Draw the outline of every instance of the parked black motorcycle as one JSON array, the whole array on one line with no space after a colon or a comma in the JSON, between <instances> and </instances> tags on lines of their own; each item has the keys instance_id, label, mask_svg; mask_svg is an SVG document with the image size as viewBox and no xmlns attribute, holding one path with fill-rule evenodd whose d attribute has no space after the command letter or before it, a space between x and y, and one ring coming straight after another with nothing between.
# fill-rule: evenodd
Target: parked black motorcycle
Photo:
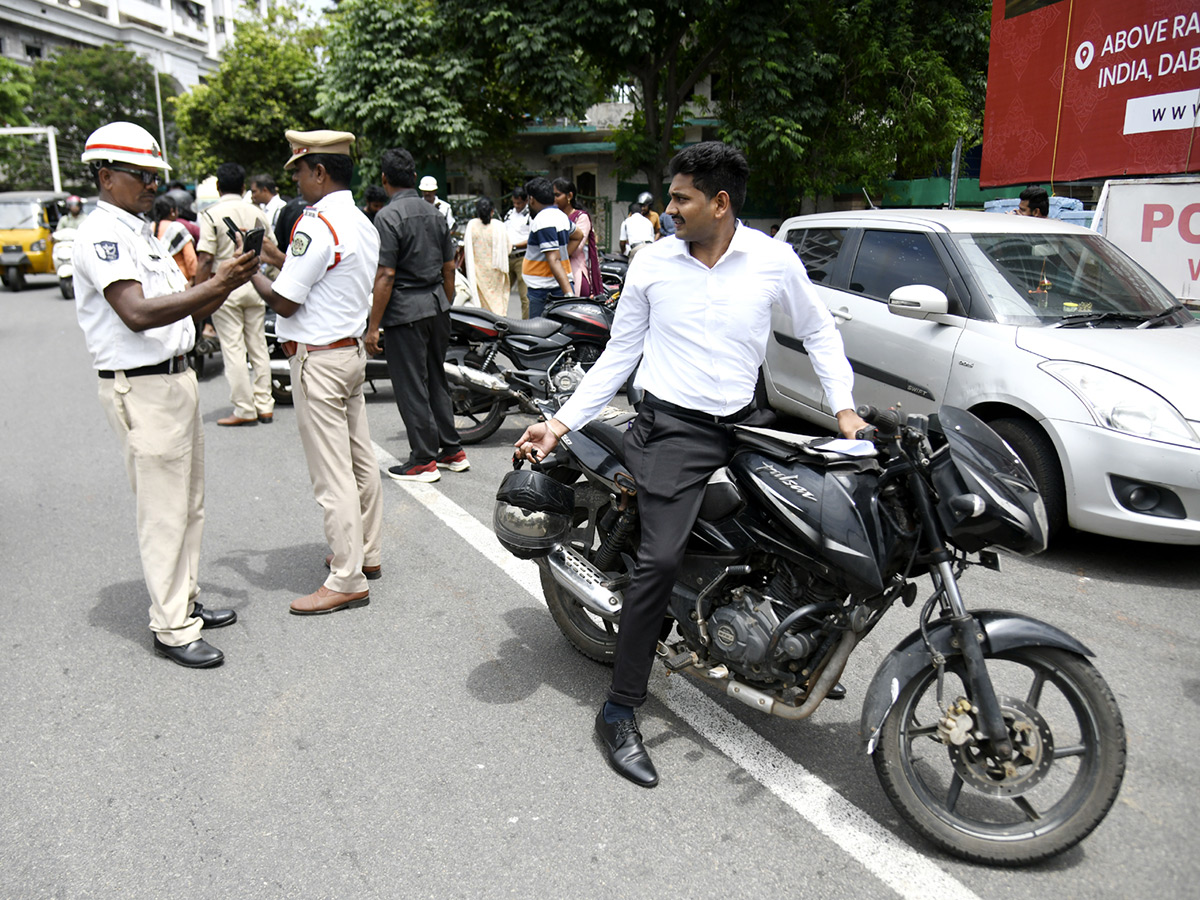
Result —
<instances>
[{"instance_id":1,"label":"parked black motorcycle","mask_svg":"<svg viewBox=\"0 0 1200 900\"><path fill-rule=\"evenodd\" d=\"M616 302L602 298L568 298L549 302L543 317L526 320L503 317L477 307L451 307L451 340L445 363L458 431L463 444L476 444L493 435L513 407L527 413L539 415L537 400L555 399L555 406L576 389L583 376L599 356L609 339Z\"/></svg>"},{"instance_id":2,"label":"parked black motorcycle","mask_svg":"<svg viewBox=\"0 0 1200 900\"><path fill-rule=\"evenodd\" d=\"M1061 853L1086 837L1108 813L1122 783L1126 751L1122 718L1112 692L1086 657L1094 655L1076 639L1049 624L1012 612L965 608L958 581L969 564L999 569L998 546L1026 555L1045 549L1046 517L1035 483L1014 452L979 419L960 409L944 407L934 419L860 409L871 426L856 443L736 426L733 461L710 480L669 605L677 632L658 648L667 670L690 674L756 709L789 719L806 719L830 693L854 648L898 601L909 608L917 597L916 577L929 574L934 591L920 608L919 626L882 661L866 693L860 734L887 795L910 825L941 848L969 860L1001 865L1024 865ZM615 649L616 627L639 536L636 486L622 459L622 431L595 421L563 438L549 459L507 475L497 496L494 529L510 553L538 560L548 610L567 639L589 658L610 663Z\"/></svg>"}]
</instances>

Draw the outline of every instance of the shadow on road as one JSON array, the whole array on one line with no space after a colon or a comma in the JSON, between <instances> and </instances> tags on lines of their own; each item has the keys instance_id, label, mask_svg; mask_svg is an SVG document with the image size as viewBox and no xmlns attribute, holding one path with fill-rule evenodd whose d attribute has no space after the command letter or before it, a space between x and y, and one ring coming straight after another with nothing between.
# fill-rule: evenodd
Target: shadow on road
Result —
<instances>
[{"instance_id":1,"label":"shadow on road","mask_svg":"<svg viewBox=\"0 0 1200 900\"><path fill-rule=\"evenodd\" d=\"M1027 560L1033 566L1123 583L1165 587L1200 589L1200 567L1197 563L1198 547L1145 543L1070 531L1054 543L1048 551Z\"/></svg>"}]
</instances>

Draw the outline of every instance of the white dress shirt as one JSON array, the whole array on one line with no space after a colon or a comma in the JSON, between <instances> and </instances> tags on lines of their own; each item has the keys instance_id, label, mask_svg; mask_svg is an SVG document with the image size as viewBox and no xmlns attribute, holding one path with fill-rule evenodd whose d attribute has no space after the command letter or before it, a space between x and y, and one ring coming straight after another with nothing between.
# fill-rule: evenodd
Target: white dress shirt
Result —
<instances>
[{"instance_id":1,"label":"white dress shirt","mask_svg":"<svg viewBox=\"0 0 1200 900\"><path fill-rule=\"evenodd\" d=\"M622 221L618 240L624 241L631 246L635 246L644 243L654 242L654 226L650 219L638 213L632 213Z\"/></svg>"},{"instance_id":2,"label":"white dress shirt","mask_svg":"<svg viewBox=\"0 0 1200 900\"><path fill-rule=\"evenodd\" d=\"M751 402L770 332L772 307L778 303L791 318L793 335L802 341L834 412L853 407L853 374L832 317L815 292L803 265L789 245L739 223L726 253L711 269L689 254L689 243L672 236L642 249L630 265L608 345L577 390L555 417L573 430L587 423L609 402L641 358L636 385L669 403L717 416L731 415Z\"/></svg>"},{"instance_id":3,"label":"white dress shirt","mask_svg":"<svg viewBox=\"0 0 1200 900\"><path fill-rule=\"evenodd\" d=\"M104 289L118 281L139 281L146 299L187 290L187 281L164 244L154 236L151 223L106 201L100 201L95 211L86 218L77 231L72 249L77 317L95 368L99 370L123 370L158 364L189 351L194 344L195 330L191 316L183 316L176 322L135 332L129 329L105 298Z\"/></svg>"},{"instance_id":4,"label":"white dress shirt","mask_svg":"<svg viewBox=\"0 0 1200 900\"><path fill-rule=\"evenodd\" d=\"M275 332L279 338L321 347L344 338L363 336L371 304L371 292L379 256L380 239L377 230L356 205L349 190L341 190L329 194L305 210L295 229L280 276L272 285L276 293L301 306L291 317L278 316Z\"/></svg>"}]
</instances>

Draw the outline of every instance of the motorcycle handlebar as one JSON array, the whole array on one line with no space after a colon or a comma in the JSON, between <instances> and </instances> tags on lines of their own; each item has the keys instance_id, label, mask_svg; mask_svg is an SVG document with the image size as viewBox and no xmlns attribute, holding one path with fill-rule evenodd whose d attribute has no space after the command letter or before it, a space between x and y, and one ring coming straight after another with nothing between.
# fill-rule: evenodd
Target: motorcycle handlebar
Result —
<instances>
[{"instance_id":1,"label":"motorcycle handlebar","mask_svg":"<svg viewBox=\"0 0 1200 900\"><path fill-rule=\"evenodd\" d=\"M893 408L879 410L869 405L861 405L856 411L859 416L873 427L873 431L877 432L880 436L891 436L897 434L900 424L899 413ZM867 434L867 429L859 433L860 436ZM871 439L868 437L859 437L863 439Z\"/></svg>"}]
</instances>

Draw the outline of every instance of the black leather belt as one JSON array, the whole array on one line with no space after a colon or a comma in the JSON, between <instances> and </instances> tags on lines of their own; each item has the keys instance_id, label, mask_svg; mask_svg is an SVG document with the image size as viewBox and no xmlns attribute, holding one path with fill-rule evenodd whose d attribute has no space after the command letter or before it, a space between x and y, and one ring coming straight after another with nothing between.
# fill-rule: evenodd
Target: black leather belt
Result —
<instances>
[{"instance_id":1,"label":"black leather belt","mask_svg":"<svg viewBox=\"0 0 1200 900\"><path fill-rule=\"evenodd\" d=\"M721 416L680 406L658 398L646 391L643 400L643 405L655 410L661 411L687 421L695 421L710 424L733 424L741 421L754 411L753 400L744 407L733 414Z\"/></svg>"},{"instance_id":2,"label":"black leather belt","mask_svg":"<svg viewBox=\"0 0 1200 900\"><path fill-rule=\"evenodd\" d=\"M189 368L188 360L186 355L180 355L158 364L123 370L98 370L98 377L106 379L113 379L118 371L123 371L127 377L181 373Z\"/></svg>"}]
</instances>

